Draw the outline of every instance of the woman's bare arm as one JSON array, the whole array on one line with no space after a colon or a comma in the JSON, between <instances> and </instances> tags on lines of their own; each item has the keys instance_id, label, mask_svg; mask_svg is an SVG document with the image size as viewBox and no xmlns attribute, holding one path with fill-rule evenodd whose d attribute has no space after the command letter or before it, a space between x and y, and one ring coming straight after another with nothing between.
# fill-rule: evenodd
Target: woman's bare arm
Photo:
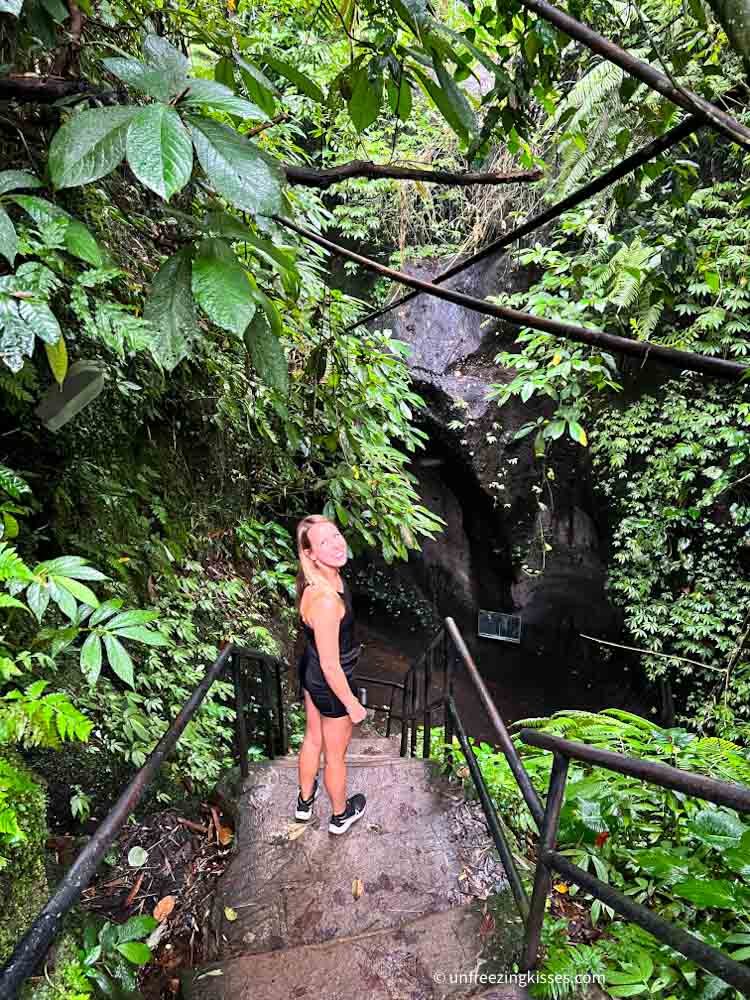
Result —
<instances>
[{"instance_id":1,"label":"woman's bare arm","mask_svg":"<svg viewBox=\"0 0 750 1000\"><path fill-rule=\"evenodd\" d=\"M339 651L339 625L345 611L341 601L331 594L322 593L312 599L307 617L313 629L322 671L329 686L349 712L351 707L359 704L358 699L353 695L347 678L340 664Z\"/></svg>"}]
</instances>

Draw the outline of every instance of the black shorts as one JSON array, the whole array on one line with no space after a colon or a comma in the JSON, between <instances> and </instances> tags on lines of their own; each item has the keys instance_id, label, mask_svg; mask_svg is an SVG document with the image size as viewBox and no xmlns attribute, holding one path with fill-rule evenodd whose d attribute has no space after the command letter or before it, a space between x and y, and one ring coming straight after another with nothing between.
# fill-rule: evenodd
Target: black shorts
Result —
<instances>
[{"instance_id":1,"label":"black shorts","mask_svg":"<svg viewBox=\"0 0 750 1000\"><path fill-rule=\"evenodd\" d=\"M329 686L323 688L314 687L312 690L305 688L310 696L313 703L322 716L329 718L338 718L346 716L348 713L343 703ZM351 691L357 697L358 691L352 679L348 678Z\"/></svg>"}]
</instances>

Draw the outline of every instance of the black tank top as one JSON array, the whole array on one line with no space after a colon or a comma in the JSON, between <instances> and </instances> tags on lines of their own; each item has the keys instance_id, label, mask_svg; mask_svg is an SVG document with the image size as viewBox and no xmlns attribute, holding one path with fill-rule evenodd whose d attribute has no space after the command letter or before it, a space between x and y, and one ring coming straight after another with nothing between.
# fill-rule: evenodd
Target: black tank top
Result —
<instances>
[{"instance_id":1,"label":"black tank top","mask_svg":"<svg viewBox=\"0 0 750 1000\"><path fill-rule=\"evenodd\" d=\"M350 591L346 581L343 581L344 590L340 595L343 599L345 606L345 613L339 624L339 655L341 667L350 680L356 665L361 647L355 643L354 626L354 616ZM306 645L299 664L300 678L303 687L310 689L329 687L321 666L313 629L300 618L301 623L306 639Z\"/></svg>"}]
</instances>

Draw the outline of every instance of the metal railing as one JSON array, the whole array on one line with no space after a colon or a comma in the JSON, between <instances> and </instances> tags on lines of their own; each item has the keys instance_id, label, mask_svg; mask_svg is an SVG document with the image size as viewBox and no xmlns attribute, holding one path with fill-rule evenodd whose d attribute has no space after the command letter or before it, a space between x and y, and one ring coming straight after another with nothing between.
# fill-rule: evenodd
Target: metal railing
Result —
<instances>
[{"instance_id":1,"label":"metal railing","mask_svg":"<svg viewBox=\"0 0 750 1000\"><path fill-rule=\"evenodd\" d=\"M529 916L527 920L522 968L532 970L536 963L546 904L550 889L553 871L557 871L628 920L638 924L657 938L710 972L743 992L745 996L750 995L750 969L656 914L569 861L555 850L561 808L564 800L569 761L574 760L593 765L745 813L750 812L750 787L721 781L662 764L592 747L531 729L522 729L520 736L524 743L550 751L554 754L544 817L537 852L537 864Z\"/></svg>"},{"instance_id":2,"label":"metal railing","mask_svg":"<svg viewBox=\"0 0 750 1000\"><path fill-rule=\"evenodd\" d=\"M4 1000L13 1000L26 980L33 974L60 930L63 919L92 880L99 864L161 767L178 742L183 732L215 682L230 665L234 684L236 716L235 748L242 777L248 775L248 722L254 722L264 734L266 749L270 757L288 752L281 684L282 662L259 651L228 644L216 659L143 765L130 782L56 888L55 892L17 945L12 955L0 973L0 997ZM254 680L257 688L255 697L246 690ZM256 664L256 671L247 671L248 664Z\"/></svg>"},{"instance_id":3,"label":"metal railing","mask_svg":"<svg viewBox=\"0 0 750 1000\"><path fill-rule=\"evenodd\" d=\"M409 669L403 683L401 716L401 755L415 756L417 748L417 727L423 726L423 757L430 757L429 729L438 706L442 707L445 744L450 749L455 735L463 754L525 928L521 971L536 968L546 905L554 871L586 890L589 894L716 976L750 996L750 968L700 940L577 866L555 850L569 761L574 760L600 767L746 813L750 813L750 787L717 780L662 764L584 745L527 728L519 734L523 742L552 752L554 757L545 807L534 787L489 692L453 619L448 618L425 652ZM532 895L530 903L481 769L470 744L454 701L456 664L461 663L484 708L516 782L540 834ZM429 698L431 679L437 676L444 678L440 698ZM443 660L436 666L435 656Z\"/></svg>"}]
</instances>

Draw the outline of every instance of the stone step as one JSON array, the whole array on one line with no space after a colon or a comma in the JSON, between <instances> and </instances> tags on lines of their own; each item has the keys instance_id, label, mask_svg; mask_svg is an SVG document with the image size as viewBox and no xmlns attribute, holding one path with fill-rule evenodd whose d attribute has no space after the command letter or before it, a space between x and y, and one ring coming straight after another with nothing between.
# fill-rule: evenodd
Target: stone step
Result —
<instances>
[{"instance_id":1,"label":"stone step","mask_svg":"<svg viewBox=\"0 0 750 1000\"><path fill-rule=\"evenodd\" d=\"M481 951L480 916L473 905L464 905L415 919L397 928L378 928L340 936L328 941L242 956L189 971L183 976L183 995L187 1000L333 1000L434 1000L485 995L487 987L467 987ZM519 986L498 986L492 988L492 1000L527 1000L529 993ZM349 899L348 906L354 910L366 899L364 895L358 900Z\"/></svg>"},{"instance_id":2,"label":"stone step","mask_svg":"<svg viewBox=\"0 0 750 1000\"><path fill-rule=\"evenodd\" d=\"M348 766L356 767L367 766L381 766L385 764L393 765L421 763L417 758L402 757L398 755L379 755L347 753L345 760ZM296 769L298 765L298 755L290 755L285 757L275 758L271 763L283 767ZM320 762L320 768L323 769L325 765L325 756L321 753Z\"/></svg>"},{"instance_id":3,"label":"stone step","mask_svg":"<svg viewBox=\"0 0 750 1000\"><path fill-rule=\"evenodd\" d=\"M217 946L211 957L235 956L309 944L395 926L466 901L457 881L461 868L458 847L451 839L445 787L435 763L412 760L397 766L375 763L349 772L349 793L362 792L368 797L367 812L344 836L333 836L327 830L330 807L325 792L317 799L314 816L307 824L297 824L292 815L297 792L297 770L274 763L252 765L238 809L237 850L217 889L212 919L213 939ZM365 889L361 899L353 900L353 880L360 879Z\"/></svg>"},{"instance_id":4,"label":"stone step","mask_svg":"<svg viewBox=\"0 0 750 1000\"><path fill-rule=\"evenodd\" d=\"M360 737L351 740L346 755L347 764L354 766L367 766L370 762L380 764L385 763L394 764L416 760L417 758L401 757L399 752L400 742L398 738L372 737ZM271 763L287 767L297 768L298 754L290 754L284 757L275 758ZM325 763L325 754L321 751L321 769Z\"/></svg>"}]
</instances>

